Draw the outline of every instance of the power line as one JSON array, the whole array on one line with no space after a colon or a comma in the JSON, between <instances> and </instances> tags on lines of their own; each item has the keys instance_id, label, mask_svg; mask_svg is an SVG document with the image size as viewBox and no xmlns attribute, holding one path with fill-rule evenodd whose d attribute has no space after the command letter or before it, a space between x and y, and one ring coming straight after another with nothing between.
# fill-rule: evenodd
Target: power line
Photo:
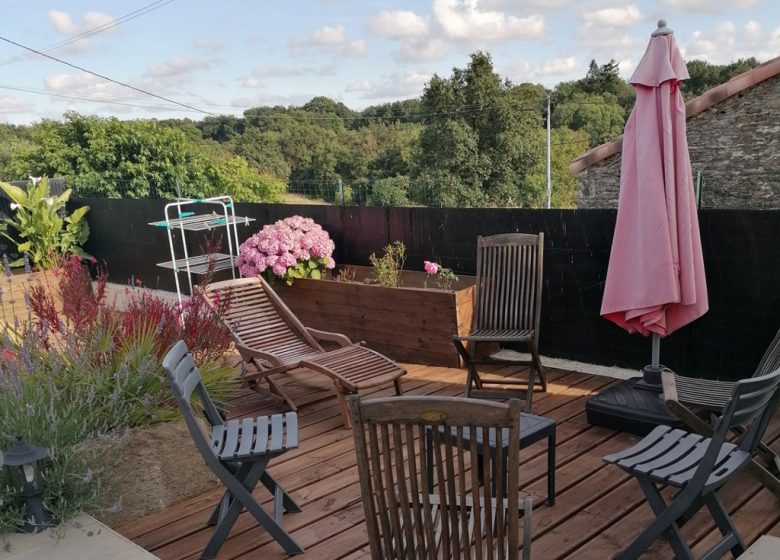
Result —
<instances>
[{"instance_id":1,"label":"power line","mask_svg":"<svg viewBox=\"0 0 780 560\"><path fill-rule=\"evenodd\" d=\"M137 87L111 78L58 58L27 46L21 44L5 37L0 36L0 40L24 49L44 57L81 71L95 76L102 79L133 90L194 111L216 117L219 115L190 105L147 91Z\"/></svg>"},{"instance_id":2,"label":"power line","mask_svg":"<svg viewBox=\"0 0 780 560\"><path fill-rule=\"evenodd\" d=\"M44 52L52 51L63 47L83 39L97 34L132 20L163 7L171 3L176 0L158 0L129 13L114 19L104 24L67 38L56 43L51 44L41 49ZM9 58L0 62L0 66L27 59L33 57L32 52L28 54Z\"/></svg>"},{"instance_id":3,"label":"power line","mask_svg":"<svg viewBox=\"0 0 780 560\"><path fill-rule=\"evenodd\" d=\"M115 105L154 110L162 109L172 111L192 112L191 110L160 104L145 104L129 103L120 99L126 99L131 102L134 98L111 98L89 97L69 92L59 92L51 90L31 88L0 84L0 89L36 94L80 101L91 102L111 105Z\"/></svg>"}]
</instances>

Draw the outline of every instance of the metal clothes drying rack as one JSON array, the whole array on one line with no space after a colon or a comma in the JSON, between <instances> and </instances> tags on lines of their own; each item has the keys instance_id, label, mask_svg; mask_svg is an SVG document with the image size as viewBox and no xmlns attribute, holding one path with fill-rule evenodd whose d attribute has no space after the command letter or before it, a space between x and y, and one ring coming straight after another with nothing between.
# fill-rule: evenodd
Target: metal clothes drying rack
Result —
<instances>
[{"instance_id":1,"label":"metal clothes drying rack","mask_svg":"<svg viewBox=\"0 0 780 560\"><path fill-rule=\"evenodd\" d=\"M192 274L206 274L213 263L213 272L230 269L233 277L236 278L236 261L239 251L237 223L248 225L254 218L236 216L232 197L227 195L198 199L181 198L165 205L165 220L148 223L149 225L166 228L172 260L156 264L158 266L173 270L180 311L182 307L182 289L179 277L180 272L186 273L190 296L193 290ZM206 231L222 227L226 228L228 253L220 252L190 256L187 245L186 231ZM180 229L183 258L177 258L177 252L172 233L176 229ZM219 210L208 213L195 213L204 205L216 206Z\"/></svg>"}]
</instances>

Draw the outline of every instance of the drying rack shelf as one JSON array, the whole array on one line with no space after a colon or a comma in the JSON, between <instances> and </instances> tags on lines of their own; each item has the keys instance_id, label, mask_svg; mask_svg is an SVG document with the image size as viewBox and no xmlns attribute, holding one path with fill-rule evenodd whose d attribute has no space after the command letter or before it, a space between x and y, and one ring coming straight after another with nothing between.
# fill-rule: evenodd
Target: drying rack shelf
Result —
<instances>
[{"instance_id":1,"label":"drying rack shelf","mask_svg":"<svg viewBox=\"0 0 780 560\"><path fill-rule=\"evenodd\" d=\"M149 222L149 225L160 227L165 227L169 229L174 229L178 228L190 231L205 231L225 226L240 225L247 225L256 219L252 218L239 216L230 216L226 217L217 213L197 215L190 213L190 215L184 217L161 221Z\"/></svg>"},{"instance_id":2,"label":"drying rack shelf","mask_svg":"<svg viewBox=\"0 0 780 560\"><path fill-rule=\"evenodd\" d=\"M157 263L157 266L173 270L175 272L186 272L189 267L189 272L193 274L206 274L209 270L210 265L213 260L213 271L227 270L234 267L236 257L228 254L220 253L214 253L206 255L202 255L186 258L179 259L175 261L169 261Z\"/></svg>"}]
</instances>

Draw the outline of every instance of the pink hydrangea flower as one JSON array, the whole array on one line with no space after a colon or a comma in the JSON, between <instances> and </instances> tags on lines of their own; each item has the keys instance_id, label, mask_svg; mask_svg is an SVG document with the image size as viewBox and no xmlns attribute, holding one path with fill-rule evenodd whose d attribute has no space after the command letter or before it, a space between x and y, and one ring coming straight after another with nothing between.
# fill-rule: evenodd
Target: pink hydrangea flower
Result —
<instances>
[{"instance_id":1,"label":"pink hydrangea flower","mask_svg":"<svg viewBox=\"0 0 780 560\"><path fill-rule=\"evenodd\" d=\"M429 276L433 276L439 273L439 264L425 260L424 263L424 270Z\"/></svg>"},{"instance_id":2,"label":"pink hydrangea flower","mask_svg":"<svg viewBox=\"0 0 780 560\"><path fill-rule=\"evenodd\" d=\"M265 226L241 245L237 262L241 274L246 277L271 273L275 276L284 279L290 279L290 269L296 267L298 263L308 262L312 259L317 259L317 269L305 268L309 274L313 269L323 271L336 266L331 256L336 247L326 231L312 219L299 216L293 216Z\"/></svg>"}]
</instances>

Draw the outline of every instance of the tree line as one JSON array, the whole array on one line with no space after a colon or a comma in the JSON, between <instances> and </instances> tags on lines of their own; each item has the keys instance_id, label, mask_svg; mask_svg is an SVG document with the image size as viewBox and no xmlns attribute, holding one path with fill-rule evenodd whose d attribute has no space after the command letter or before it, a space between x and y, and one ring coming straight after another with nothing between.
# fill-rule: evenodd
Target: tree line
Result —
<instances>
[{"instance_id":1,"label":"tree line","mask_svg":"<svg viewBox=\"0 0 780 560\"><path fill-rule=\"evenodd\" d=\"M576 179L568 174L569 161L586 150L621 133L634 101L634 89L621 77L615 60L602 64L592 61L584 78L560 83L551 90L534 83L514 83L496 73L489 53L476 52L464 68L453 68L450 76L434 75L419 98L383 104L356 111L328 97L316 97L300 107L251 107L240 117L227 115L202 119L126 120L66 113L62 121L46 120L27 126L0 125L0 179L15 180L41 175L65 177L77 196L160 198L230 194L242 201L281 201L296 193L330 202L375 205L542 207L546 202L546 124L548 96L551 104L552 206L564 208L576 206ZM692 78L680 86L685 98L691 98L759 64L753 58L719 66L696 60L687 63Z\"/></svg>"}]
</instances>

